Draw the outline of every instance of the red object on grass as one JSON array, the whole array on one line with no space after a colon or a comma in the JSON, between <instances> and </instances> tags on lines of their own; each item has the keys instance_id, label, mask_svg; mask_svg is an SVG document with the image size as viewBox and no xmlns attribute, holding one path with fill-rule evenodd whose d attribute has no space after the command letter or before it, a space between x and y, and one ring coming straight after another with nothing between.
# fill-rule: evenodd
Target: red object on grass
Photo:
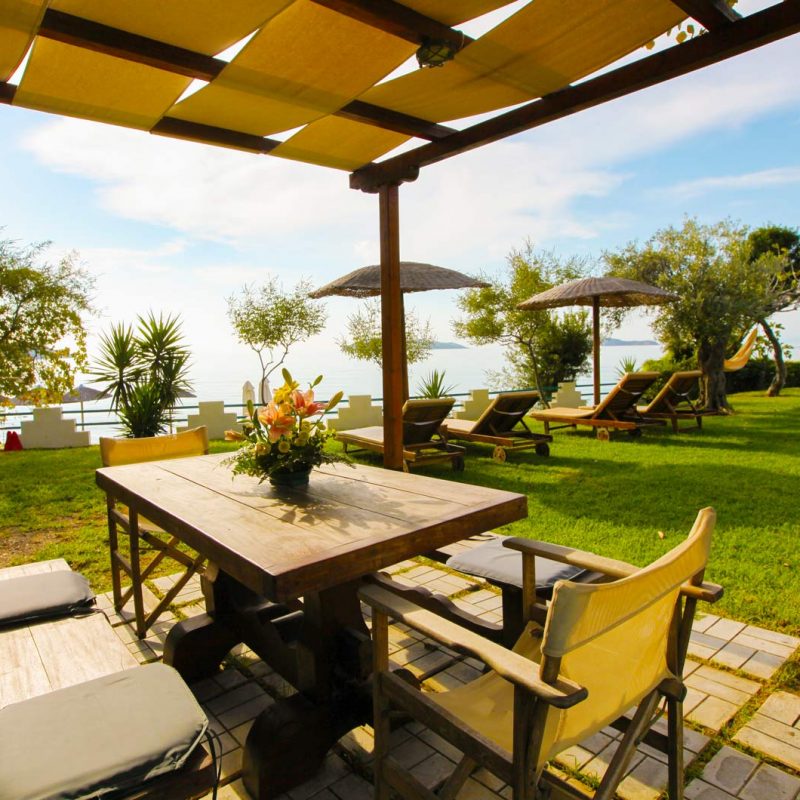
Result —
<instances>
[{"instance_id":1,"label":"red object on grass","mask_svg":"<svg viewBox=\"0 0 800 800\"><path fill-rule=\"evenodd\" d=\"M15 431L9 431L6 437L4 449L6 451L19 451L23 450L23 446L19 434Z\"/></svg>"}]
</instances>

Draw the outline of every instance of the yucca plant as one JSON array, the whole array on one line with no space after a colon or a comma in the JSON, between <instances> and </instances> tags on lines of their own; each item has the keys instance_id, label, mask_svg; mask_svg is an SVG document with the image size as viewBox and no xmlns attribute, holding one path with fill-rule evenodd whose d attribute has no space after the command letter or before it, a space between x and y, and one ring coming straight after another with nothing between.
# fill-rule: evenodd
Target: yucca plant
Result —
<instances>
[{"instance_id":1,"label":"yucca plant","mask_svg":"<svg viewBox=\"0 0 800 800\"><path fill-rule=\"evenodd\" d=\"M136 330L121 323L112 326L110 332L101 336L101 353L94 366L93 379L106 385L104 396L110 398L112 407L118 414L125 436L138 438L157 435L166 431L172 420L172 410L181 392L191 389L188 381L189 353L184 344L179 317L156 317L152 312L146 317L138 317Z\"/></svg>"},{"instance_id":2,"label":"yucca plant","mask_svg":"<svg viewBox=\"0 0 800 800\"><path fill-rule=\"evenodd\" d=\"M624 377L624 375L630 372L635 372L637 368L637 362L635 358L636 357L626 356L620 360L616 369L618 377Z\"/></svg>"},{"instance_id":3,"label":"yucca plant","mask_svg":"<svg viewBox=\"0 0 800 800\"><path fill-rule=\"evenodd\" d=\"M440 372L435 369L420 381L417 388L417 395L423 398L429 398L433 399L450 396L455 390L455 385L445 385L445 371Z\"/></svg>"}]
</instances>

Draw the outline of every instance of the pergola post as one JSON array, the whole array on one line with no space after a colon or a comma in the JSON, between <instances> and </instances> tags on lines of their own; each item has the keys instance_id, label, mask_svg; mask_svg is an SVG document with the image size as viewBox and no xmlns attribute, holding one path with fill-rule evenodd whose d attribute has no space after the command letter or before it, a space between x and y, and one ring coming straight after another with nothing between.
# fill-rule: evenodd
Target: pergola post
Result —
<instances>
[{"instance_id":1,"label":"pergola post","mask_svg":"<svg viewBox=\"0 0 800 800\"><path fill-rule=\"evenodd\" d=\"M401 469L403 461L402 430L402 412L404 388L403 341L403 308L400 279L399 214L399 188L396 183L379 187L381 287L383 388L384 466L391 469Z\"/></svg>"}]
</instances>

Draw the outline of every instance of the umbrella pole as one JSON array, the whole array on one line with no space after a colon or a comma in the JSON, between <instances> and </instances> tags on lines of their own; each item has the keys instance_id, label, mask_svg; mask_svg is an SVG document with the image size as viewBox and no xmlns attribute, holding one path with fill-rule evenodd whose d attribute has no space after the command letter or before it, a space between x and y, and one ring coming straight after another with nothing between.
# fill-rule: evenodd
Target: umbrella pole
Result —
<instances>
[{"instance_id":1,"label":"umbrella pole","mask_svg":"<svg viewBox=\"0 0 800 800\"><path fill-rule=\"evenodd\" d=\"M399 223L399 189L397 185L384 185L379 188L380 245L381 265L382 356L383 364L383 386L384 466L391 469L401 469L403 462L402 429L402 413L404 385L403 340L403 304L400 282Z\"/></svg>"},{"instance_id":2,"label":"umbrella pole","mask_svg":"<svg viewBox=\"0 0 800 800\"><path fill-rule=\"evenodd\" d=\"M594 406L598 405L600 401L600 300L599 296L593 296L593 369L594 391Z\"/></svg>"},{"instance_id":3,"label":"umbrella pole","mask_svg":"<svg viewBox=\"0 0 800 800\"><path fill-rule=\"evenodd\" d=\"M402 339L401 343L403 372L403 402L409 399L410 394L409 389L408 363L407 352L407 344L405 318L404 297L401 291L400 308L400 313L402 325Z\"/></svg>"}]
</instances>

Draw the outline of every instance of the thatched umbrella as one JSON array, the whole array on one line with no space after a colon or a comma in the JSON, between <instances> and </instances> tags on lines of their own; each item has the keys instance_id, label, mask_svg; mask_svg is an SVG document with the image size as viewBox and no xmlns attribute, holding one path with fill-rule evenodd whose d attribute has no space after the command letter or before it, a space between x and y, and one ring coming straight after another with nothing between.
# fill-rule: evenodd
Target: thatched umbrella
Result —
<instances>
[{"instance_id":1,"label":"thatched umbrella","mask_svg":"<svg viewBox=\"0 0 800 800\"><path fill-rule=\"evenodd\" d=\"M453 270L425 263L411 262L400 262L400 293L486 287L487 283ZM318 298L335 295L340 296L361 297L381 296L381 265L371 265L355 270L311 293L309 297ZM403 384L404 400L408 398L408 370L405 339L405 326L403 326L402 348L403 352Z\"/></svg>"},{"instance_id":2,"label":"thatched umbrella","mask_svg":"<svg viewBox=\"0 0 800 800\"><path fill-rule=\"evenodd\" d=\"M61 399L62 404L76 403L80 403L80 409L81 429L84 429L84 403L96 400L102 396L104 392L82 384L80 384L69 392L65 393Z\"/></svg>"},{"instance_id":3,"label":"thatched umbrella","mask_svg":"<svg viewBox=\"0 0 800 800\"><path fill-rule=\"evenodd\" d=\"M571 281L540 293L519 304L518 308L526 310L537 310L575 305L593 306L593 348L594 402L596 406L600 401L600 371L599 362L600 340L600 307L632 307L646 305L657 305L677 300L677 296L662 289L641 282L615 277L592 277Z\"/></svg>"}]
</instances>

